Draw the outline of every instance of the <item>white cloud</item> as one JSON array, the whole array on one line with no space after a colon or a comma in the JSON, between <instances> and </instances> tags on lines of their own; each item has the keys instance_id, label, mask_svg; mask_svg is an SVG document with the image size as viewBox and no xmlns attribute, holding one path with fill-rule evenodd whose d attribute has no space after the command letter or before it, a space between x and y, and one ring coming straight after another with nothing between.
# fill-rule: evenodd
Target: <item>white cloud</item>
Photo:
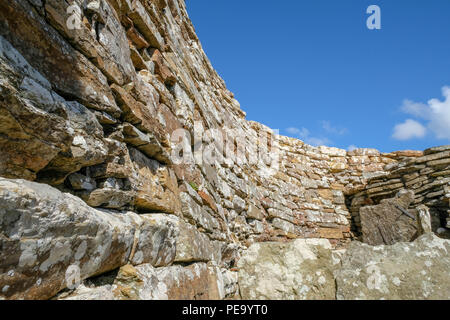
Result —
<instances>
[{"instance_id":1,"label":"white cloud","mask_svg":"<svg viewBox=\"0 0 450 320\"><path fill-rule=\"evenodd\" d=\"M350 151L354 151L352 150L358 149L358 147L354 145L349 145L351 146L348 146L347 150Z\"/></svg>"},{"instance_id":2,"label":"white cloud","mask_svg":"<svg viewBox=\"0 0 450 320\"><path fill-rule=\"evenodd\" d=\"M299 138L305 142L306 143L314 146L329 145L333 142L332 141L325 137L313 137L310 135L310 131L306 128L302 127L301 129L293 127L291 127L286 129L286 133L287 132L292 135Z\"/></svg>"},{"instance_id":3,"label":"white cloud","mask_svg":"<svg viewBox=\"0 0 450 320\"><path fill-rule=\"evenodd\" d=\"M428 112L427 105L422 103L417 103L407 99L405 101L404 99L401 109L403 112L420 118L428 118L429 113Z\"/></svg>"},{"instance_id":4,"label":"white cloud","mask_svg":"<svg viewBox=\"0 0 450 320\"><path fill-rule=\"evenodd\" d=\"M420 123L416 121L411 119L407 119L404 123L398 124L394 127L393 139L394 138L398 140L408 140L414 138L422 138L425 136L426 132L426 128Z\"/></svg>"},{"instance_id":5,"label":"white cloud","mask_svg":"<svg viewBox=\"0 0 450 320\"><path fill-rule=\"evenodd\" d=\"M300 129L294 127L290 127L285 130L290 134L294 134L297 135L300 131Z\"/></svg>"},{"instance_id":6,"label":"white cloud","mask_svg":"<svg viewBox=\"0 0 450 320\"><path fill-rule=\"evenodd\" d=\"M329 139L325 137L321 138L313 137L309 137L305 139L305 142L313 146L328 146L332 143Z\"/></svg>"},{"instance_id":7,"label":"white cloud","mask_svg":"<svg viewBox=\"0 0 450 320\"><path fill-rule=\"evenodd\" d=\"M343 128L333 127L329 121L322 121L322 127L326 132L334 134L342 135L346 134L348 130L345 128Z\"/></svg>"},{"instance_id":8,"label":"white cloud","mask_svg":"<svg viewBox=\"0 0 450 320\"><path fill-rule=\"evenodd\" d=\"M433 99L429 100L426 104L414 102L409 100L404 100L401 110L406 113L412 115L417 118L422 119L426 122L426 127L435 134L436 138L441 139L446 139L450 140L450 87L442 87L442 94L445 100ZM421 131L417 134L409 134L410 138L419 137L423 137L425 134L420 135L425 129L421 124ZM405 123L396 125L396 128L403 125L406 134L407 129L405 125ZM407 135L403 135L399 133L398 137L409 136ZM411 121L408 126L412 126ZM393 138L396 138L395 133ZM417 124L419 122L413 121ZM400 139L405 141L406 139Z\"/></svg>"},{"instance_id":9,"label":"white cloud","mask_svg":"<svg viewBox=\"0 0 450 320\"><path fill-rule=\"evenodd\" d=\"M287 132L293 135L295 135L299 137L304 138L308 137L310 134L309 130L303 127L301 129L293 127L291 127L286 129Z\"/></svg>"}]
</instances>

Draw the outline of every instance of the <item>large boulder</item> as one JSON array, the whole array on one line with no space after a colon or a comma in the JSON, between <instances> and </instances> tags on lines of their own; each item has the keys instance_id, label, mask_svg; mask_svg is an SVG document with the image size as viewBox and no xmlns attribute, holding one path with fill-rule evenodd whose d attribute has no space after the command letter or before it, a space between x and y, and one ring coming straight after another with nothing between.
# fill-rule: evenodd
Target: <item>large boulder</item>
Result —
<instances>
[{"instance_id":1,"label":"large boulder","mask_svg":"<svg viewBox=\"0 0 450 320\"><path fill-rule=\"evenodd\" d=\"M450 240L440 239L432 233L427 233L413 242L397 243L391 246L372 246L358 242L352 242L342 260L342 267L336 274L337 298L349 300L362 299L450 299L450 279L449 275L450 265Z\"/></svg>"},{"instance_id":2,"label":"large boulder","mask_svg":"<svg viewBox=\"0 0 450 320\"><path fill-rule=\"evenodd\" d=\"M68 271L78 270L80 280L118 268L129 263L136 264L150 264L156 266L166 266L174 261L176 254L176 240L178 236L178 229L171 218L156 214L140 215L130 212L117 212L93 209L80 199L70 194L65 194L47 185L21 180L0 179L0 298L15 299L46 299L53 296L69 284L66 275Z\"/></svg>"},{"instance_id":3,"label":"large boulder","mask_svg":"<svg viewBox=\"0 0 450 320\"><path fill-rule=\"evenodd\" d=\"M240 292L243 299L256 300L269 299L278 300L287 299L292 300L335 299L335 286L333 274L334 268L333 255L329 241L325 239L298 239L288 243L280 243L270 242L253 244L243 255L238 263Z\"/></svg>"}]
</instances>

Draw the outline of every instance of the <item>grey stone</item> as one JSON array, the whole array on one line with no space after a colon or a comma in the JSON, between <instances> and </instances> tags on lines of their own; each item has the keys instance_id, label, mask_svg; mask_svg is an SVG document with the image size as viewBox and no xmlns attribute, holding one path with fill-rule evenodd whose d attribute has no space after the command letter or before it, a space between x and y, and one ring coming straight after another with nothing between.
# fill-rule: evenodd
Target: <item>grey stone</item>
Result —
<instances>
[{"instance_id":1,"label":"grey stone","mask_svg":"<svg viewBox=\"0 0 450 320\"><path fill-rule=\"evenodd\" d=\"M193 226L179 219L172 218L177 221L175 223L178 230L177 245L176 253L175 262L181 262L185 263L190 262L206 262L214 260L214 248L212 244L207 235L201 233Z\"/></svg>"},{"instance_id":2,"label":"grey stone","mask_svg":"<svg viewBox=\"0 0 450 320\"><path fill-rule=\"evenodd\" d=\"M201 206L197 203L186 193L182 192L180 195L181 203L182 201L181 209L183 216L190 220L195 224L211 232L220 227L218 221Z\"/></svg>"},{"instance_id":3,"label":"grey stone","mask_svg":"<svg viewBox=\"0 0 450 320\"><path fill-rule=\"evenodd\" d=\"M68 178L70 184L74 190L84 190L91 191L95 189L96 189L96 181L86 176L79 173L73 173L75 174L71 174Z\"/></svg>"},{"instance_id":4,"label":"grey stone","mask_svg":"<svg viewBox=\"0 0 450 320\"><path fill-rule=\"evenodd\" d=\"M432 232L431 218L430 214L429 209L426 205L421 205L416 208L417 213L416 217L418 226L418 231L419 235L421 235Z\"/></svg>"},{"instance_id":5,"label":"grey stone","mask_svg":"<svg viewBox=\"0 0 450 320\"><path fill-rule=\"evenodd\" d=\"M111 280L105 279L113 284L103 284L104 280L100 278L94 281L87 281L71 293L59 295L56 299L65 300L84 300L88 299L97 300L186 300L195 298L197 300L217 300L226 298L236 296L237 292L237 278L236 274L209 264L201 263L195 263L185 267L179 265L159 268L154 268L152 265L144 264L134 267L130 265L123 266L119 271Z\"/></svg>"},{"instance_id":6,"label":"grey stone","mask_svg":"<svg viewBox=\"0 0 450 320\"><path fill-rule=\"evenodd\" d=\"M151 262L158 266L171 263L175 257L175 239L173 233L165 231L168 227L166 223L160 224L151 219L130 212L122 213L96 210L87 206L81 199L69 194L64 194L49 186L23 180L13 180L0 178L0 260L0 288L7 288L0 292L0 296L10 299L48 299L67 286L66 272L70 266L77 266L81 280L119 267L128 263L129 258L135 262ZM166 236L156 235L161 233Z\"/></svg>"}]
</instances>

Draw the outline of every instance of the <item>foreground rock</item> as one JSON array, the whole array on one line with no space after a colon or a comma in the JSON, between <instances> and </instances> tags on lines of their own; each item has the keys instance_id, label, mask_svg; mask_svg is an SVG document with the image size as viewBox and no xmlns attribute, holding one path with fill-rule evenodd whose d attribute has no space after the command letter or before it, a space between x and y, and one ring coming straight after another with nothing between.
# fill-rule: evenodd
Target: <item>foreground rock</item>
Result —
<instances>
[{"instance_id":1,"label":"foreground rock","mask_svg":"<svg viewBox=\"0 0 450 320\"><path fill-rule=\"evenodd\" d=\"M72 292L63 293L57 297L62 300L185 300L189 299L200 300L218 300L235 296L237 292L237 274L206 263L195 263L185 267L180 265L160 268L155 268L148 264L137 266L127 265L121 268L117 274L112 274L87 281Z\"/></svg>"},{"instance_id":2,"label":"foreground rock","mask_svg":"<svg viewBox=\"0 0 450 320\"><path fill-rule=\"evenodd\" d=\"M171 220L161 215L139 215L130 212L122 213L96 210L86 205L81 199L69 194L64 194L47 185L21 180L0 179L0 297L11 299L48 299L66 287L66 272L70 266L77 266L81 280L115 269L128 263L138 264L147 263L157 266L169 265L175 259L177 230Z\"/></svg>"},{"instance_id":3,"label":"foreground rock","mask_svg":"<svg viewBox=\"0 0 450 320\"><path fill-rule=\"evenodd\" d=\"M347 250L342 262L342 268L337 273L336 281L337 289L337 298L349 300L360 299L450 299L450 279L449 275L450 265L450 241L438 238L432 232L420 237L412 243L400 243L390 246L378 246L374 247L358 242L353 242Z\"/></svg>"},{"instance_id":4,"label":"foreground rock","mask_svg":"<svg viewBox=\"0 0 450 320\"><path fill-rule=\"evenodd\" d=\"M240 291L243 299L271 299L280 300L284 299L295 300L330 299L335 299L335 287L333 273L334 268L331 246L328 240L322 239L299 239L288 243L259 243L252 245L239 261L239 281Z\"/></svg>"}]
</instances>

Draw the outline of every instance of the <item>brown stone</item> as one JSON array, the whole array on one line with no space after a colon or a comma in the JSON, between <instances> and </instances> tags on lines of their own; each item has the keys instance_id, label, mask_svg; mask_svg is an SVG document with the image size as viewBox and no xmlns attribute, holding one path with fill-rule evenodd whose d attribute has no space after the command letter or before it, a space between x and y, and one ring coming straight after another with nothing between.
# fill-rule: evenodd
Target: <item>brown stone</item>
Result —
<instances>
[{"instance_id":1,"label":"brown stone","mask_svg":"<svg viewBox=\"0 0 450 320\"><path fill-rule=\"evenodd\" d=\"M162 54L161 53L158 49L150 49L149 52L150 55L152 60L155 64L155 72L159 75L161 76L162 80L163 83L168 84L173 84L176 82L176 78L171 71L167 65Z\"/></svg>"},{"instance_id":2,"label":"brown stone","mask_svg":"<svg viewBox=\"0 0 450 320\"><path fill-rule=\"evenodd\" d=\"M127 35L128 37L133 43L136 47L138 49L148 48L150 45L145 39L134 27L130 27L127 32Z\"/></svg>"},{"instance_id":3,"label":"brown stone","mask_svg":"<svg viewBox=\"0 0 450 320\"><path fill-rule=\"evenodd\" d=\"M265 217L265 214L263 213L263 209L261 209L252 204L250 204L247 213L247 218L254 219L262 221Z\"/></svg>"},{"instance_id":4,"label":"brown stone","mask_svg":"<svg viewBox=\"0 0 450 320\"><path fill-rule=\"evenodd\" d=\"M149 159L136 149L132 148L130 150L131 160L137 175L130 179L133 187L136 191L136 196L134 203L138 210L146 212L163 212L175 214L179 213L181 208L177 181L173 171L171 169L161 165L157 161Z\"/></svg>"},{"instance_id":5,"label":"brown stone","mask_svg":"<svg viewBox=\"0 0 450 320\"><path fill-rule=\"evenodd\" d=\"M399 157L420 157L424 155L425 154L421 151L411 150L404 150L400 151L397 151L392 153Z\"/></svg>"},{"instance_id":6,"label":"brown stone","mask_svg":"<svg viewBox=\"0 0 450 320\"><path fill-rule=\"evenodd\" d=\"M4 36L30 63L36 69L51 82L55 89L60 93L78 100L87 107L107 112L113 116L120 116L120 110L116 105L105 76L83 55L76 50L52 27L47 24L43 17L36 13L27 0L17 0L0 2L0 35Z\"/></svg>"},{"instance_id":7,"label":"brown stone","mask_svg":"<svg viewBox=\"0 0 450 320\"><path fill-rule=\"evenodd\" d=\"M126 13L131 19L136 27L144 36L147 40L151 46L159 49L164 47L164 38L160 34L157 28L154 24L151 18L144 7L139 0L133 0L131 4L131 10Z\"/></svg>"}]
</instances>

